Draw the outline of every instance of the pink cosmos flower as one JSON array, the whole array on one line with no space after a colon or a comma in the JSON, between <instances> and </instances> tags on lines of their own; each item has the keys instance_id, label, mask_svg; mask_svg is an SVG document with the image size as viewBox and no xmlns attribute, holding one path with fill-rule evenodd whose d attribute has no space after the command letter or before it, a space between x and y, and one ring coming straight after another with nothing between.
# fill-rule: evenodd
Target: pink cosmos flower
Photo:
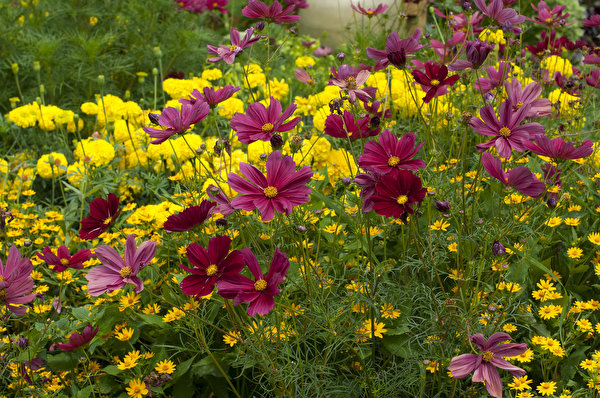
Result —
<instances>
[{"instance_id":1,"label":"pink cosmos flower","mask_svg":"<svg viewBox=\"0 0 600 398\"><path fill-rule=\"evenodd\" d=\"M240 90L240 87L235 87L231 85L228 85L215 91L212 87L203 87L203 94L197 89L193 90L189 98L190 99L180 99L179 102L183 104L193 104L199 101L205 102L212 108L216 107L220 103L232 97L236 92Z\"/></svg>"},{"instance_id":2,"label":"pink cosmos flower","mask_svg":"<svg viewBox=\"0 0 600 398\"><path fill-rule=\"evenodd\" d=\"M509 101L515 111L525 105L530 105L529 111L526 115L527 118L535 118L552 115L552 108L550 100L545 98L538 98L542 91L541 86L535 82L530 83L522 90L519 80L515 78L510 82L505 82L504 84Z\"/></svg>"},{"instance_id":3,"label":"pink cosmos flower","mask_svg":"<svg viewBox=\"0 0 600 398\"><path fill-rule=\"evenodd\" d=\"M543 135L545 131L543 126L535 122L518 126L525 118L529 111L531 105L524 105L514 112L509 101L504 101L501 106L500 111L500 120L497 117L491 104L481 108L480 113L481 119L475 117L471 118L469 124L477 133L488 136L494 137L490 141L475 146L481 152L495 145L498 153L502 158L510 158L513 149L520 152L525 151L523 143L533 137L541 134Z\"/></svg>"},{"instance_id":4,"label":"pink cosmos flower","mask_svg":"<svg viewBox=\"0 0 600 398\"><path fill-rule=\"evenodd\" d=\"M72 351L90 342L96 335L99 329L99 325L94 329L89 323L82 331L81 333L73 332L69 338L69 343L57 343L56 347L63 351Z\"/></svg>"},{"instance_id":5,"label":"pink cosmos flower","mask_svg":"<svg viewBox=\"0 0 600 398\"><path fill-rule=\"evenodd\" d=\"M282 158L281 151L273 151L267 160L266 164L267 176L265 177L259 169L249 164L241 163L240 170L247 180L234 173L228 173L230 187L242 195L233 199L231 203L233 208L250 211L255 209L259 210L264 221L270 221L274 216L275 210L279 213L291 214L293 207L301 205L308 202L311 189L306 186L313 174L309 166L305 166L296 172L296 165L291 157L287 155Z\"/></svg>"},{"instance_id":6,"label":"pink cosmos flower","mask_svg":"<svg viewBox=\"0 0 600 398\"><path fill-rule=\"evenodd\" d=\"M247 312L251 317L257 314L266 315L274 308L274 296L280 293L279 286L284 280L289 268L289 261L285 253L276 248L274 254L269 270L266 276L263 273L256 258L250 249L246 248L241 250L243 254L244 260L254 279L254 280L240 274L226 278L217 281L218 291L220 295L226 298L234 300L234 306L244 302L249 303Z\"/></svg>"},{"instance_id":7,"label":"pink cosmos flower","mask_svg":"<svg viewBox=\"0 0 600 398\"><path fill-rule=\"evenodd\" d=\"M589 86L594 87L600 89L600 70L596 69L593 69L585 78L586 82Z\"/></svg>"},{"instance_id":8,"label":"pink cosmos flower","mask_svg":"<svg viewBox=\"0 0 600 398\"><path fill-rule=\"evenodd\" d=\"M515 34L521 34L521 29L513 26L520 24L525 21L525 17L518 14L513 8L504 8L503 0L491 0L489 6L486 4L486 0L474 0L475 5L481 10L483 14L496 21L501 26L507 23L514 28L511 28Z\"/></svg>"},{"instance_id":9,"label":"pink cosmos flower","mask_svg":"<svg viewBox=\"0 0 600 398\"><path fill-rule=\"evenodd\" d=\"M351 8L355 11L370 18L374 16L375 15L381 14L383 13L388 9L389 5L378 4L376 8L370 8L366 9L364 8L359 4L358 3L356 7L352 2L351 4Z\"/></svg>"},{"instance_id":10,"label":"pink cosmos flower","mask_svg":"<svg viewBox=\"0 0 600 398\"><path fill-rule=\"evenodd\" d=\"M384 130L379 137L379 142L375 141L370 141L365 144L363 153L358 159L359 166L366 170L383 174L391 172L394 168L403 169L417 170L425 167L425 161L418 159L413 159L424 144L423 142L415 146L416 137L414 133L410 132L399 138L388 130Z\"/></svg>"},{"instance_id":11,"label":"pink cosmos flower","mask_svg":"<svg viewBox=\"0 0 600 398\"><path fill-rule=\"evenodd\" d=\"M12 245L9 250L8 257L4 266L0 260L0 304L6 305L8 309L16 315L20 316L25 314L28 309L21 305L29 303L35 298L35 293L31 293L34 287L34 283L31 274L33 266L29 258L21 258L20 252L16 246Z\"/></svg>"},{"instance_id":12,"label":"pink cosmos flower","mask_svg":"<svg viewBox=\"0 0 600 398\"><path fill-rule=\"evenodd\" d=\"M445 42L441 42L433 39L430 40L430 46L438 56L441 63L445 63L449 59L453 59L458 50L462 47L462 43L466 40L466 33L462 31L458 31L453 33L451 38L448 38Z\"/></svg>"},{"instance_id":13,"label":"pink cosmos flower","mask_svg":"<svg viewBox=\"0 0 600 398\"><path fill-rule=\"evenodd\" d=\"M135 292L141 292L144 288L144 282L136 275L154 258L156 251L156 242L146 241L136 248L135 235L127 235L126 245L124 251L124 259L111 247L106 245L102 245L95 250L95 254L102 264L91 269L85 277L89 282L87 286L88 293L92 296L98 296L105 292L108 292L122 288L127 284L133 284L135 288Z\"/></svg>"},{"instance_id":14,"label":"pink cosmos flower","mask_svg":"<svg viewBox=\"0 0 600 398\"><path fill-rule=\"evenodd\" d=\"M90 240L94 239L110 228L115 222L120 213L118 197L114 193L109 193L106 200L102 198L97 198L92 201L90 205L90 217L86 218L81 221L81 227L79 232L79 236L81 239Z\"/></svg>"},{"instance_id":15,"label":"pink cosmos flower","mask_svg":"<svg viewBox=\"0 0 600 398\"><path fill-rule=\"evenodd\" d=\"M502 382L498 372L497 368L508 370L513 376L518 377L525 375L526 371L507 362L503 357L512 357L517 356L523 353L527 350L527 345L510 343L500 344L504 341L511 340L511 336L505 333L494 333L487 341L482 334L477 334L470 336L470 340L483 352L479 355L468 353L453 358L450 363L448 369L451 373L453 378L460 379L465 377L473 371L472 382L484 382L487 390L489 394L496 398L502 398Z\"/></svg>"},{"instance_id":16,"label":"pink cosmos flower","mask_svg":"<svg viewBox=\"0 0 600 398\"><path fill-rule=\"evenodd\" d=\"M218 187L212 184L210 184L207 189L206 192L210 199L219 204L214 208L214 212L219 213L226 217L234 213L235 209L231 205L231 201L227 195Z\"/></svg>"},{"instance_id":17,"label":"pink cosmos flower","mask_svg":"<svg viewBox=\"0 0 600 398\"><path fill-rule=\"evenodd\" d=\"M79 251L72 256L70 255L69 250L66 246L62 245L57 250L56 256L48 246L46 246L42 253L37 252L37 256L48 264L53 266L53 272L62 272L68 268L79 269L83 269L83 263L93 257L90 249L83 249Z\"/></svg>"},{"instance_id":18,"label":"pink cosmos flower","mask_svg":"<svg viewBox=\"0 0 600 398\"><path fill-rule=\"evenodd\" d=\"M563 139L559 137L551 140L544 135L540 135L535 138L536 144L529 142L524 142L524 146L529 150L534 153L554 159L578 159L587 157L593 153L593 142L590 140L586 140L577 148L575 148L573 143L564 141Z\"/></svg>"},{"instance_id":19,"label":"pink cosmos flower","mask_svg":"<svg viewBox=\"0 0 600 398\"><path fill-rule=\"evenodd\" d=\"M236 113L231 120L230 125L235 132L236 130L239 141L245 144L249 144L258 140L269 141L274 133L279 132L285 132L291 130L300 122L301 118L297 116L287 123L283 123L290 117L291 117L296 109L296 105L292 103L282 114L281 104L271 96L269 106L265 107L262 103L257 102L250 105L246 110L246 114Z\"/></svg>"},{"instance_id":20,"label":"pink cosmos flower","mask_svg":"<svg viewBox=\"0 0 600 398\"><path fill-rule=\"evenodd\" d=\"M252 45L260 39L260 36L252 37L255 28L250 28L246 30L243 39L241 37L240 32L232 27L230 30L230 38L231 44L230 46L222 45L218 47L211 45L207 45L208 53L213 55L217 55L217 57L209 58L208 62L214 63L222 60L231 65L234 61L237 55L241 53L246 48Z\"/></svg>"},{"instance_id":21,"label":"pink cosmos flower","mask_svg":"<svg viewBox=\"0 0 600 398\"><path fill-rule=\"evenodd\" d=\"M446 87L451 86L457 82L460 78L459 74L448 77L448 68L444 65L435 63L428 61L425 65L425 73L419 70L413 70L412 74L416 82L420 84L425 91L426 89L426 94L423 98L423 102L426 103L430 102L435 96L446 94Z\"/></svg>"},{"instance_id":22,"label":"pink cosmos flower","mask_svg":"<svg viewBox=\"0 0 600 398\"><path fill-rule=\"evenodd\" d=\"M163 225L163 229L168 232L182 232L190 230L204 223L204 221L212 215L213 209L216 203L207 200L203 200L199 206L192 206L185 209L181 212L169 216Z\"/></svg>"},{"instance_id":23,"label":"pink cosmos flower","mask_svg":"<svg viewBox=\"0 0 600 398\"><path fill-rule=\"evenodd\" d=\"M538 24L542 25L555 27L557 28L565 25L566 19L570 16L569 12L563 15L563 12L566 8L566 6L558 5L551 9L550 8L545 1L541 0L538 4L538 7L535 7L534 4L530 4L534 10L538 12L538 14L534 19L528 18L527 19Z\"/></svg>"},{"instance_id":24,"label":"pink cosmos flower","mask_svg":"<svg viewBox=\"0 0 600 398\"><path fill-rule=\"evenodd\" d=\"M216 282L222 279L226 279L239 274L244 266L244 257L240 251L236 250L229 252L231 243L231 238L224 236L217 236L209 239L208 250L196 243L191 243L187 248L186 254L190 263L195 268L189 268L181 264L180 267L191 274L183 279L180 285L184 294L196 296L198 298L210 294L213 290Z\"/></svg>"},{"instance_id":25,"label":"pink cosmos flower","mask_svg":"<svg viewBox=\"0 0 600 398\"><path fill-rule=\"evenodd\" d=\"M371 47L366 47L367 55L372 59L376 61L375 70L379 70L387 67L390 63L398 68L404 68L407 58L425 46L418 43L421 35L421 31L417 28L412 36L401 40L398 33L394 32L389 35L386 41L385 50L378 50Z\"/></svg>"},{"instance_id":26,"label":"pink cosmos flower","mask_svg":"<svg viewBox=\"0 0 600 398\"><path fill-rule=\"evenodd\" d=\"M290 15L294 10L295 6L291 5L284 9L281 4L277 0L268 7L264 2L257 0L248 0L248 5L242 9L242 15L243 15L249 18L257 18L264 19L268 22L272 22L276 24L289 23L294 23L300 20L300 16L294 15Z\"/></svg>"},{"instance_id":27,"label":"pink cosmos flower","mask_svg":"<svg viewBox=\"0 0 600 398\"><path fill-rule=\"evenodd\" d=\"M326 119L324 133L330 136L338 138L344 138L348 137L352 140L374 136L380 133L380 127L371 127L371 122L372 118L368 115L356 121L354 116L351 112L344 110L343 117L334 113L330 114Z\"/></svg>"},{"instance_id":28,"label":"pink cosmos flower","mask_svg":"<svg viewBox=\"0 0 600 398\"><path fill-rule=\"evenodd\" d=\"M362 201L362 207L361 209L363 213L367 213L374 209L374 203L372 197L376 192L376 185L381 177L381 174L373 172L375 173L362 173L355 175L354 182L362 187L360 194Z\"/></svg>"},{"instance_id":29,"label":"pink cosmos flower","mask_svg":"<svg viewBox=\"0 0 600 398\"><path fill-rule=\"evenodd\" d=\"M198 123L207 117L210 111L210 106L206 103L201 101L197 101L193 104L181 104L181 111L172 107L165 107L158 118L158 124L165 129L158 129L151 127L143 127L143 130L152 138L156 139L150 142L153 144L159 144L165 141L175 134L186 131L194 124Z\"/></svg>"},{"instance_id":30,"label":"pink cosmos flower","mask_svg":"<svg viewBox=\"0 0 600 398\"><path fill-rule=\"evenodd\" d=\"M506 172L504 170L501 161L488 152L485 152L482 157L482 162L485 169L490 175L497 179L505 185L513 188L525 195L536 198L542 195L546 191L546 186L541 182L537 178L526 166L519 166Z\"/></svg>"},{"instance_id":31,"label":"pink cosmos flower","mask_svg":"<svg viewBox=\"0 0 600 398\"><path fill-rule=\"evenodd\" d=\"M600 14L592 14L588 19L584 19L583 22L583 26L586 27L591 27L600 26Z\"/></svg>"},{"instance_id":32,"label":"pink cosmos flower","mask_svg":"<svg viewBox=\"0 0 600 398\"><path fill-rule=\"evenodd\" d=\"M505 62L501 62L500 61L498 71L492 66L487 67L486 70L489 78L479 77L475 83L476 88L484 94L493 89L501 85L506 80L509 75L511 69L511 65Z\"/></svg>"},{"instance_id":33,"label":"pink cosmos flower","mask_svg":"<svg viewBox=\"0 0 600 398\"><path fill-rule=\"evenodd\" d=\"M362 89L359 88L364 85L371 73L367 70L363 70L344 64L338 67L337 72L333 66L331 70L333 77L329 80L329 85L335 85L346 91L352 102L356 101L357 97L363 101L374 97L377 88L371 87L365 87Z\"/></svg>"},{"instance_id":34,"label":"pink cosmos flower","mask_svg":"<svg viewBox=\"0 0 600 398\"><path fill-rule=\"evenodd\" d=\"M434 7L434 12L436 15L449 20L448 24L451 26L454 31L467 31L470 24L472 30L474 34L478 35L483 29L479 25L483 19L483 15L478 11L473 12L469 18L464 13L454 14L450 11L449 15L444 14Z\"/></svg>"},{"instance_id":35,"label":"pink cosmos flower","mask_svg":"<svg viewBox=\"0 0 600 398\"><path fill-rule=\"evenodd\" d=\"M427 192L426 188L423 188L421 179L410 171L406 170L394 169L391 172L381 177L375 186L376 192L371 198L375 212L386 217L400 218L405 217L407 213L411 215L414 211L412 207L412 203L419 203L423 201Z\"/></svg>"}]
</instances>

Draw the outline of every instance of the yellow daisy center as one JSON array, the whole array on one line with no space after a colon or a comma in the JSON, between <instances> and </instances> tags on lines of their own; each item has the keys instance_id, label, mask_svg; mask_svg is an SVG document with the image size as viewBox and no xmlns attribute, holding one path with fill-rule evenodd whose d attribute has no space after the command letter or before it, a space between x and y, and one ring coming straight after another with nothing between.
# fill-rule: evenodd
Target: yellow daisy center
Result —
<instances>
[{"instance_id":1,"label":"yellow daisy center","mask_svg":"<svg viewBox=\"0 0 600 398\"><path fill-rule=\"evenodd\" d=\"M388 164L390 167L394 167L398 165L400 161L400 159L399 158L395 156L391 156L388 160Z\"/></svg>"},{"instance_id":2,"label":"yellow daisy center","mask_svg":"<svg viewBox=\"0 0 600 398\"><path fill-rule=\"evenodd\" d=\"M240 46L235 45L231 45L229 49L230 49L231 52L233 52Z\"/></svg>"},{"instance_id":3,"label":"yellow daisy center","mask_svg":"<svg viewBox=\"0 0 600 398\"><path fill-rule=\"evenodd\" d=\"M347 88L351 89L355 89L357 87L356 80L354 77L351 76L347 78L345 82L346 82L346 84Z\"/></svg>"},{"instance_id":4,"label":"yellow daisy center","mask_svg":"<svg viewBox=\"0 0 600 398\"><path fill-rule=\"evenodd\" d=\"M272 186L265 187L263 191L265 196L270 199L276 197L278 193L277 188Z\"/></svg>"},{"instance_id":5,"label":"yellow daisy center","mask_svg":"<svg viewBox=\"0 0 600 398\"><path fill-rule=\"evenodd\" d=\"M5 280L4 276L0 275L0 282Z\"/></svg>"},{"instance_id":6,"label":"yellow daisy center","mask_svg":"<svg viewBox=\"0 0 600 398\"><path fill-rule=\"evenodd\" d=\"M525 104L521 101L520 101L515 105L515 109L517 109L517 110Z\"/></svg>"},{"instance_id":7,"label":"yellow daisy center","mask_svg":"<svg viewBox=\"0 0 600 398\"><path fill-rule=\"evenodd\" d=\"M484 351L486 352L483 352L482 360L485 362L490 362L492 361L494 357L494 353L493 353L489 351Z\"/></svg>"},{"instance_id":8,"label":"yellow daisy center","mask_svg":"<svg viewBox=\"0 0 600 398\"><path fill-rule=\"evenodd\" d=\"M122 278L126 278L130 276L132 273L132 271L130 267L126 266L127 267L122 268L119 272Z\"/></svg>"},{"instance_id":9,"label":"yellow daisy center","mask_svg":"<svg viewBox=\"0 0 600 398\"><path fill-rule=\"evenodd\" d=\"M405 195L400 195L397 199L397 203L400 205L406 204L408 201L408 197Z\"/></svg>"},{"instance_id":10,"label":"yellow daisy center","mask_svg":"<svg viewBox=\"0 0 600 398\"><path fill-rule=\"evenodd\" d=\"M103 222L104 225L109 225L112 221L112 217L110 216L106 218Z\"/></svg>"},{"instance_id":11,"label":"yellow daisy center","mask_svg":"<svg viewBox=\"0 0 600 398\"><path fill-rule=\"evenodd\" d=\"M375 13L371 10L368 10L367 13L370 17L371 16Z\"/></svg>"},{"instance_id":12,"label":"yellow daisy center","mask_svg":"<svg viewBox=\"0 0 600 398\"><path fill-rule=\"evenodd\" d=\"M206 270L206 274L207 276L211 276L215 274L217 271L217 266L213 264L214 265L210 265Z\"/></svg>"},{"instance_id":13,"label":"yellow daisy center","mask_svg":"<svg viewBox=\"0 0 600 398\"><path fill-rule=\"evenodd\" d=\"M272 132L274 127L273 124L269 123L267 123L263 125L261 129L263 133L268 133Z\"/></svg>"},{"instance_id":14,"label":"yellow daisy center","mask_svg":"<svg viewBox=\"0 0 600 398\"><path fill-rule=\"evenodd\" d=\"M267 287L267 283L266 281L261 279L255 282L254 287L256 291L264 291Z\"/></svg>"},{"instance_id":15,"label":"yellow daisy center","mask_svg":"<svg viewBox=\"0 0 600 398\"><path fill-rule=\"evenodd\" d=\"M61 264L65 266L69 264L69 260L66 258L62 258L60 261Z\"/></svg>"},{"instance_id":16,"label":"yellow daisy center","mask_svg":"<svg viewBox=\"0 0 600 398\"><path fill-rule=\"evenodd\" d=\"M431 86L439 86L440 82L439 80L434 79L430 81Z\"/></svg>"},{"instance_id":17,"label":"yellow daisy center","mask_svg":"<svg viewBox=\"0 0 600 398\"><path fill-rule=\"evenodd\" d=\"M510 129L506 127L503 127L499 130L499 134L503 137L507 138L511 135L511 131Z\"/></svg>"}]
</instances>

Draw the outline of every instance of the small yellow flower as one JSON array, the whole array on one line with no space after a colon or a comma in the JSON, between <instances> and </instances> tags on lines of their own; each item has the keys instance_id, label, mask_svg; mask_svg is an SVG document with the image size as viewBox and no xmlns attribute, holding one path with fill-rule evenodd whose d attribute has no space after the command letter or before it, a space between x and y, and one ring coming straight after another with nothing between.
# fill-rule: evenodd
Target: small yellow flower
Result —
<instances>
[{"instance_id":1,"label":"small yellow flower","mask_svg":"<svg viewBox=\"0 0 600 398\"><path fill-rule=\"evenodd\" d=\"M559 315L562 311L563 310L561 306L553 305L546 305L548 306L541 307L539 311L539 316L543 319L547 320L548 319L552 319Z\"/></svg>"},{"instance_id":2,"label":"small yellow flower","mask_svg":"<svg viewBox=\"0 0 600 398\"><path fill-rule=\"evenodd\" d=\"M122 311L135 306L139 303L141 296L132 291L132 292L129 293L121 297L119 301L119 310Z\"/></svg>"},{"instance_id":3,"label":"small yellow flower","mask_svg":"<svg viewBox=\"0 0 600 398\"><path fill-rule=\"evenodd\" d=\"M522 391L531 389L530 383L533 381L530 378L529 380L527 375L525 375L521 377L514 377L513 375L513 382L507 385L511 388L516 391Z\"/></svg>"},{"instance_id":4,"label":"small yellow flower","mask_svg":"<svg viewBox=\"0 0 600 398\"><path fill-rule=\"evenodd\" d=\"M517 327L515 325L508 323L502 326L503 330L508 333L511 333L517 330Z\"/></svg>"},{"instance_id":5,"label":"small yellow flower","mask_svg":"<svg viewBox=\"0 0 600 398\"><path fill-rule=\"evenodd\" d=\"M144 382L139 379L132 379L129 383L129 387L126 388L127 393L130 397L135 398L142 398L143 396L147 395L149 391L148 390Z\"/></svg>"},{"instance_id":6,"label":"small yellow flower","mask_svg":"<svg viewBox=\"0 0 600 398\"><path fill-rule=\"evenodd\" d=\"M393 305L390 303L385 303L385 304L381 306L381 315L384 319L385 318L395 319L399 317L401 313L399 310L395 309Z\"/></svg>"},{"instance_id":7,"label":"small yellow flower","mask_svg":"<svg viewBox=\"0 0 600 398\"><path fill-rule=\"evenodd\" d=\"M447 229L450 225L450 223L443 219L439 219L441 220L436 220L433 224L429 226L429 229L433 231L446 231Z\"/></svg>"},{"instance_id":8,"label":"small yellow flower","mask_svg":"<svg viewBox=\"0 0 600 398\"><path fill-rule=\"evenodd\" d=\"M551 381L553 382L543 382L535 389L543 396L553 395L556 390L556 382Z\"/></svg>"},{"instance_id":9,"label":"small yellow flower","mask_svg":"<svg viewBox=\"0 0 600 398\"><path fill-rule=\"evenodd\" d=\"M566 225L572 226L576 226L580 225L580 219L578 218L565 218L564 221Z\"/></svg>"},{"instance_id":10,"label":"small yellow flower","mask_svg":"<svg viewBox=\"0 0 600 398\"><path fill-rule=\"evenodd\" d=\"M115 334L116 338L121 341L129 341L132 337L134 332L134 328L124 328Z\"/></svg>"},{"instance_id":11,"label":"small yellow flower","mask_svg":"<svg viewBox=\"0 0 600 398\"><path fill-rule=\"evenodd\" d=\"M588 234L588 240L592 243L600 246L600 233L595 232Z\"/></svg>"},{"instance_id":12,"label":"small yellow flower","mask_svg":"<svg viewBox=\"0 0 600 398\"><path fill-rule=\"evenodd\" d=\"M576 247L572 247L567 250L567 256L572 259L578 259L582 257L583 255L583 250L580 248Z\"/></svg>"},{"instance_id":13,"label":"small yellow flower","mask_svg":"<svg viewBox=\"0 0 600 398\"><path fill-rule=\"evenodd\" d=\"M233 347L237 342L241 341L242 338L240 333L235 331L233 332L229 332L223 336L223 340L225 344L227 344L231 347Z\"/></svg>"},{"instance_id":14,"label":"small yellow flower","mask_svg":"<svg viewBox=\"0 0 600 398\"><path fill-rule=\"evenodd\" d=\"M562 224L562 218L558 217L553 217L546 221L545 224L546 225L550 227L555 227L561 224Z\"/></svg>"},{"instance_id":15,"label":"small yellow flower","mask_svg":"<svg viewBox=\"0 0 600 398\"><path fill-rule=\"evenodd\" d=\"M156 364L155 370L156 372L161 373L171 374L175 371L176 367L174 363L172 361L168 360L164 360Z\"/></svg>"}]
</instances>

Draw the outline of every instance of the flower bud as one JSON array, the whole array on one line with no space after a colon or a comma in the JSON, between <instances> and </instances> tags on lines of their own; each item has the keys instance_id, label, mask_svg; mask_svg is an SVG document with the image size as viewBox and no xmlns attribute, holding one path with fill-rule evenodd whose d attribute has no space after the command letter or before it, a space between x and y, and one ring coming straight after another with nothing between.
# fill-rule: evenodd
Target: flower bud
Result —
<instances>
[{"instance_id":1,"label":"flower bud","mask_svg":"<svg viewBox=\"0 0 600 398\"><path fill-rule=\"evenodd\" d=\"M451 207L451 203L447 201L436 201L435 206L438 211L445 213L449 211Z\"/></svg>"},{"instance_id":2,"label":"flower bud","mask_svg":"<svg viewBox=\"0 0 600 398\"><path fill-rule=\"evenodd\" d=\"M217 227L227 227L228 223L228 222L226 218L219 218L221 219L217 219L215 223Z\"/></svg>"},{"instance_id":3,"label":"flower bud","mask_svg":"<svg viewBox=\"0 0 600 398\"><path fill-rule=\"evenodd\" d=\"M274 151L279 149L283 146L284 142L283 138L279 134L275 134L271 137L270 142L271 146Z\"/></svg>"},{"instance_id":4,"label":"flower bud","mask_svg":"<svg viewBox=\"0 0 600 398\"><path fill-rule=\"evenodd\" d=\"M158 114L150 113L148 115L149 119L152 124L157 125L159 124L159 116Z\"/></svg>"},{"instance_id":5,"label":"flower bud","mask_svg":"<svg viewBox=\"0 0 600 398\"><path fill-rule=\"evenodd\" d=\"M301 233L303 233L307 231L307 228L305 226L301 225L300 225L298 226L297 227L297 231Z\"/></svg>"},{"instance_id":6,"label":"flower bud","mask_svg":"<svg viewBox=\"0 0 600 398\"><path fill-rule=\"evenodd\" d=\"M19 65L17 63L13 63L11 66L11 67L13 74L17 75L19 71Z\"/></svg>"},{"instance_id":7,"label":"flower bud","mask_svg":"<svg viewBox=\"0 0 600 398\"><path fill-rule=\"evenodd\" d=\"M303 141L302 137L296 135L292 137L289 143L290 144L290 148L292 153L296 153L302 146Z\"/></svg>"},{"instance_id":8,"label":"flower bud","mask_svg":"<svg viewBox=\"0 0 600 398\"><path fill-rule=\"evenodd\" d=\"M33 68L35 72L39 72L41 68L40 67L40 62L38 61L34 61L33 64Z\"/></svg>"},{"instance_id":9,"label":"flower bud","mask_svg":"<svg viewBox=\"0 0 600 398\"><path fill-rule=\"evenodd\" d=\"M493 254L497 256L501 256L506 254L506 250L504 246L498 241L494 241L492 248L492 250Z\"/></svg>"},{"instance_id":10,"label":"flower bud","mask_svg":"<svg viewBox=\"0 0 600 398\"><path fill-rule=\"evenodd\" d=\"M260 31L264 30L265 26L265 22L263 21L259 21L254 25L255 31Z\"/></svg>"},{"instance_id":11,"label":"flower bud","mask_svg":"<svg viewBox=\"0 0 600 398\"><path fill-rule=\"evenodd\" d=\"M341 61L342 61L346 58L346 54L342 52L339 52L336 56L337 59Z\"/></svg>"}]
</instances>

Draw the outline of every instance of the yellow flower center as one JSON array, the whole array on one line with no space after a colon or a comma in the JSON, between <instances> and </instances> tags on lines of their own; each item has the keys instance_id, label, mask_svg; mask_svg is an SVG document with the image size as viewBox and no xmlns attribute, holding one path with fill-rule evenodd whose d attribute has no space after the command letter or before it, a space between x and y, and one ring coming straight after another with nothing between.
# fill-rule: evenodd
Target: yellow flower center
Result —
<instances>
[{"instance_id":1,"label":"yellow flower center","mask_svg":"<svg viewBox=\"0 0 600 398\"><path fill-rule=\"evenodd\" d=\"M273 124L269 123L267 123L263 125L261 129L263 133L268 133L272 132L274 127Z\"/></svg>"},{"instance_id":2,"label":"yellow flower center","mask_svg":"<svg viewBox=\"0 0 600 398\"><path fill-rule=\"evenodd\" d=\"M276 197L278 193L277 188L272 186L265 187L263 191L265 196L270 199Z\"/></svg>"},{"instance_id":3,"label":"yellow flower center","mask_svg":"<svg viewBox=\"0 0 600 398\"><path fill-rule=\"evenodd\" d=\"M122 278L126 278L130 276L132 273L131 268L127 266L123 268L119 272Z\"/></svg>"},{"instance_id":4,"label":"yellow flower center","mask_svg":"<svg viewBox=\"0 0 600 398\"><path fill-rule=\"evenodd\" d=\"M494 353L493 353L489 351L485 351L484 353L483 351L483 356L482 360L485 362L490 362L492 361L494 357Z\"/></svg>"},{"instance_id":5,"label":"yellow flower center","mask_svg":"<svg viewBox=\"0 0 600 398\"><path fill-rule=\"evenodd\" d=\"M371 16L375 13L371 10L368 10L367 13L370 17Z\"/></svg>"},{"instance_id":6,"label":"yellow flower center","mask_svg":"<svg viewBox=\"0 0 600 398\"><path fill-rule=\"evenodd\" d=\"M214 265L210 265L206 270L206 274L207 276L211 276L215 274L217 271L217 266L213 264Z\"/></svg>"},{"instance_id":7,"label":"yellow flower center","mask_svg":"<svg viewBox=\"0 0 600 398\"><path fill-rule=\"evenodd\" d=\"M110 216L104 220L103 224L105 225L109 225L112 221L112 217Z\"/></svg>"},{"instance_id":8,"label":"yellow flower center","mask_svg":"<svg viewBox=\"0 0 600 398\"><path fill-rule=\"evenodd\" d=\"M525 104L521 101L520 101L515 105L515 109L517 110Z\"/></svg>"},{"instance_id":9,"label":"yellow flower center","mask_svg":"<svg viewBox=\"0 0 600 398\"><path fill-rule=\"evenodd\" d=\"M62 258L60 261L61 264L65 266L69 264L69 260L66 258Z\"/></svg>"},{"instance_id":10,"label":"yellow flower center","mask_svg":"<svg viewBox=\"0 0 600 398\"><path fill-rule=\"evenodd\" d=\"M408 197L405 195L400 195L397 199L397 203L400 205L402 205L408 202Z\"/></svg>"},{"instance_id":11,"label":"yellow flower center","mask_svg":"<svg viewBox=\"0 0 600 398\"><path fill-rule=\"evenodd\" d=\"M230 47L230 51L233 52L240 46L235 45L231 45Z\"/></svg>"},{"instance_id":12,"label":"yellow flower center","mask_svg":"<svg viewBox=\"0 0 600 398\"><path fill-rule=\"evenodd\" d=\"M398 165L400 161L399 157L393 156L388 159L388 164L390 167L394 167Z\"/></svg>"},{"instance_id":13,"label":"yellow flower center","mask_svg":"<svg viewBox=\"0 0 600 398\"><path fill-rule=\"evenodd\" d=\"M507 138L511 135L511 131L510 129L506 127L502 127L499 131L499 134L504 137Z\"/></svg>"},{"instance_id":14,"label":"yellow flower center","mask_svg":"<svg viewBox=\"0 0 600 398\"><path fill-rule=\"evenodd\" d=\"M4 276L0 275L0 282L5 280Z\"/></svg>"},{"instance_id":15,"label":"yellow flower center","mask_svg":"<svg viewBox=\"0 0 600 398\"><path fill-rule=\"evenodd\" d=\"M548 18L544 21L547 23L550 23L554 20L552 18Z\"/></svg>"},{"instance_id":16,"label":"yellow flower center","mask_svg":"<svg viewBox=\"0 0 600 398\"><path fill-rule=\"evenodd\" d=\"M256 291L264 291L267 287L267 283L266 281L261 279L255 282L254 287Z\"/></svg>"},{"instance_id":17,"label":"yellow flower center","mask_svg":"<svg viewBox=\"0 0 600 398\"><path fill-rule=\"evenodd\" d=\"M347 88L351 89L355 89L357 87L356 80L354 77L351 76L347 78L345 82L346 82L346 84Z\"/></svg>"},{"instance_id":18,"label":"yellow flower center","mask_svg":"<svg viewBox=\"0 0 600 398\"><path fill-rule=\"evenodd\" d=\"M433 81L432 79L430 83L431 85L432 86L439 86L440 82L439 80L433 79Z\"/></svg>"}]
</instances>

